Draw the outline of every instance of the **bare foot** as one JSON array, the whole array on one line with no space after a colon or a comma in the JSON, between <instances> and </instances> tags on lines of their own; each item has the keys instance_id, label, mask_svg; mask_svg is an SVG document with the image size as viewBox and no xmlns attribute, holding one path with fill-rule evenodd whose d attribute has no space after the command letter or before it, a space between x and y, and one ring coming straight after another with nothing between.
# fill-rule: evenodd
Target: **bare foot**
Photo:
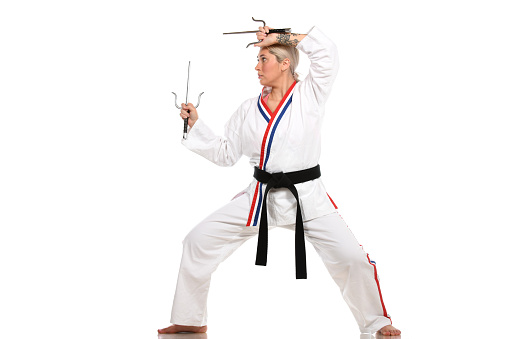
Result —
<instances>
[{"instance_id":1,"label":"bare foot","mask_svg":"<svg viewBox=\"0 0 509 339\"><path fill-rule=\"evenodd\" d=\"M158 329L158 333L161 334L168 334L182 332L204 333L207 331L207 326L191 326L177 325L175 324L163 329Z\"/></svg>"},{"instance_id":2,"label":"bare foot","mask_svg":"<svg viewBox=\"0 0 509 339\"><path fill-rule=\"evenodd\" d=\"M402 332L391 325L387 325L379 330L378 332L384 336L399 336L401 333Z\"/></svg>"}]
</instances>

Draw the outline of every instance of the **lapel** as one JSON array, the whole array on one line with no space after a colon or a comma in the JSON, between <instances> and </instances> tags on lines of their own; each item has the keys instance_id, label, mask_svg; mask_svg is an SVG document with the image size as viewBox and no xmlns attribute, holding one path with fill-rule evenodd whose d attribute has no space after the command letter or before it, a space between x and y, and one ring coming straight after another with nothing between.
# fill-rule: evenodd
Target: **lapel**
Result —
<instances>
[{"instance_id":1,"label":"lapel","mask_svg":"<svg viewBox=\"0 0 509 339\"><path fill-rule=\"evenodd\" d=\"M261 145L259 168L265 170L270 156L272 145L276 132L281 120L287 111L292 102L293 92L297 82L295 81L290 87L274 112L270 110L263 100L264 94L265 94L263 90L258 99L258 109L260 114L260 118L266 126ZM248 218L247 226L256 226L261 212L262 200L264 186L262 183L258 183L254 193Z\"/></svg>"},{"instance_id":2,"label":"lapel","mask_svg":"<svg viewBox=\"0 0 509 339\"><path fill-rule=\"evenodd\" d=\"M269 159L273 141L278 127L281 120L287 111L292 101L293 93L296 83L296 80L290 87L274 112L272 112L263 100L263 90L258 99L258 109L262 118L266 121L267 125L262 139L260 157L259 168L264 170L266 169L266 165Z\"/></svg>"}]
</instances>

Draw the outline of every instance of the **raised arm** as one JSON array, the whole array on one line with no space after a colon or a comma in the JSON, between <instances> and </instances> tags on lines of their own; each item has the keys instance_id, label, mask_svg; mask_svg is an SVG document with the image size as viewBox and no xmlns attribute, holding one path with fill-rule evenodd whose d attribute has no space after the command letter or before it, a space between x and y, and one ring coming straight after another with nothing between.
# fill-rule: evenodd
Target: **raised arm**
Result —
<instances>
[{"instance_id":1,"label":"raised arm","mask_svg":"<svg viewBox=\"0 0 509 339\"><path fill-rule=\"evenodd\" d=\"M310 87L318 104L321 105L325 103L332 88L333 83L337 75L339 67L339 57L337 48L333 41L326 36L317 28L313 27L306 36L296 47L298 49L307 55L311 63L308 75L304 81L303 86Z\"/></svg>"},{"instance_id":2,"label":"raised arm","mask_svg":"<svg viewBox=\"0 0 509 339\"><path fill-rule=\"evenodd\" d=\"M260 47L264 47L272 45L277 43L278 44L296 47L300 41L302 41L306 36L306 34L298 34L294 33L280 34L276 33L268 34L270 27L267 26L263 27L259 27L260 31L256 33L258 40L262 41L253 46Z\"/></svg>"}]
</instances>

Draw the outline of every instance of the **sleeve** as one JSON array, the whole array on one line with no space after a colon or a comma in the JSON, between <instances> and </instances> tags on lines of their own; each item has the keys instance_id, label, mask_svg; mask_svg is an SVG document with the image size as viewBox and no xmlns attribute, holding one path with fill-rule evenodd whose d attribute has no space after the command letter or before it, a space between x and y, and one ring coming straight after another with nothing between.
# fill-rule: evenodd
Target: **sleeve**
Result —
<instances>
[{"instance_id":1,"label":"sleeve","mask_svg":"<svg viewBox=\"0 0 509 339\"><path fill-rule=\"evenodd\" d=\"M311 63L308 76L304 79L302 85L316 101L317 105L323 105L327 99L339 69L339 58L337 48L333 41L324 35L317 27L313 27L307 34L305 38L301 40L297 47L301 51L309 57Z\"/></svg>"},{"instance_id":2,"label":"sleeve","mask_svg":"<svg viewBox=\"0 0 509 339\"><path fill-rule=\"evenodd\" d=\"M242 115L243 111L241 106L233 115L225 126L224 135L218 136L203 122L202 117L198 119L189 132L186 140L182 139L182 144L190 150L202 156L212 162L220 166L233 166L239 160L242 155L242 146L240 134L240 129L243 120Z\"/></svg>"}]
</instances>

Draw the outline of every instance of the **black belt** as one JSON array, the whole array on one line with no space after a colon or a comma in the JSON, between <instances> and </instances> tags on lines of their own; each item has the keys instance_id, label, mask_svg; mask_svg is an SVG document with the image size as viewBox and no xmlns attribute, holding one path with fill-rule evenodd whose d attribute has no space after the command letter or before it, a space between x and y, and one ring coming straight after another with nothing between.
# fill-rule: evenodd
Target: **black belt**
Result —
<instances>
[{"instance_id":1,"label":"black belt","mask_svg":"<svg viewBox=\"0 0 509 339\"><path fill-rule=\"evenodd\" d=\"M261 183L267 184L263 198L262 212L259 232L256 261L256 265L266 266L268 245L268 228L266 200L270 189L275 188L288 188L294 196L297 202L296 226L295 231L295 252L296 274L297 279L307 279L305 241L302 216L298 193L295 184L297 184L312 180L317 179L321 176L319 164L315 167L298 171L285 173L281 172L277 173L269 173L256 167L254 169L254 178Z\"/></svg>"}]
</instances>

